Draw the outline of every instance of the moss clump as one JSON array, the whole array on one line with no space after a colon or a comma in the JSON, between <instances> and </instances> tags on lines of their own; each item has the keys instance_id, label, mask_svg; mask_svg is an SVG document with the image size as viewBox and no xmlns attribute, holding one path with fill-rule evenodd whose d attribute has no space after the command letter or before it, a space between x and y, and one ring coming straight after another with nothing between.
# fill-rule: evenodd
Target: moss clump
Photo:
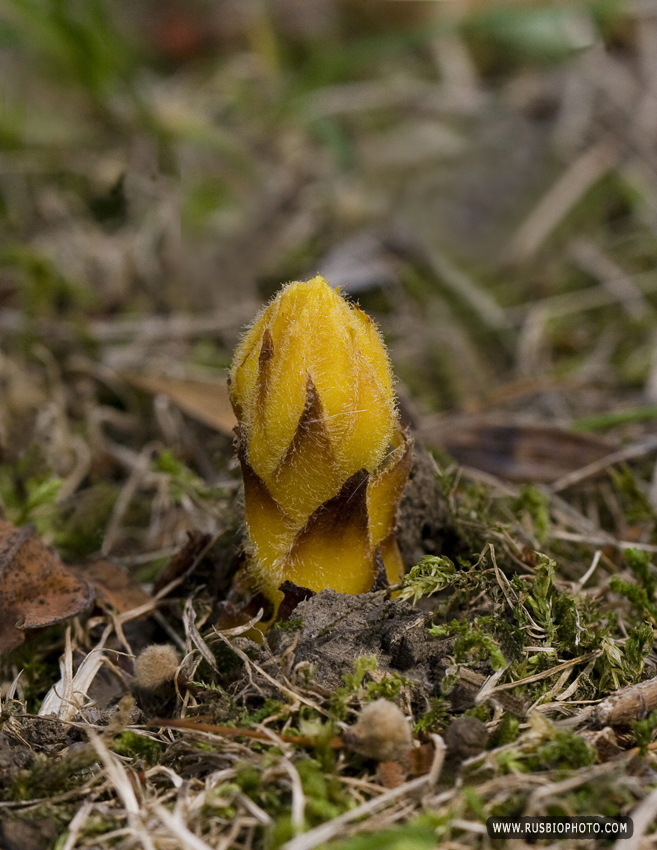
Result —
<instances>
[{"instance_id":1,"label":"moss clump","mask_svg":"<svg viewBox=\"0 0 657 850\"><path fill-rule=\"evenodd\" d=\"M139 734L130 730L124 730L114 741L112 745L112 750L118 754L133 759L138 760L149 767L158 763L164 749L162 744L144 735Z\"/></svg>"},{"instance_id":2,"label":"moss clump","mask_svg":"<svg viewBox=\"0 0 657 850\"><path fill-rule=\"evenodd\" d=\"M559 730L552 738L539 746L535 754L528 758L527 765L530 771L535 771L548 768L569 769L576 769L589 766L595 763L597 756L596 750L581 737L568 730Z\"/></svg>"},{"instance_id":3,"label":"moss clump","mask_svg":"<svg viewBox=\"0 0 657 850\"><path fill-rule=\"evenodd\" d=\"M518 719L507 713L503 717L501 723L493 733L491 737L490 744L491 748L497 748L511 743L518 738L520 723Z\"/></svg>"},{"instance_id":4,"label":"moss clump","mask_svg":"<svg viewBox=\"0 0 657 850\"><path fill-rule=\"evenodd\" d=\"M483 629L490 624L491 618L478 617L470 622L463 622L455 620L443 625L437 625L430 628L430 633L435 636L442 637L452 634L458 635L454 644L454 657L457 663L465 663L483 658L489 660L494 670L500 670L507 666L507 661L494 638Z\"/></svg>"},{"instance_id":5,"label":"moss clump","mask_svg":"<svg viewBox=\"0 0 657 850\"><path fill-rule=\"evenodd\" d=\"M653 711L645 718L634 723L633 726L636 742L642 756L646 755L654 733L657 728L657 711Z\"/></svg>"},{"instance_id":6,"label":"moss clump","mask_svg":"<svg viewBox=\"0 0 657 850\"><path fill-rule=\"evenodd\" d=\"M442 697L431 697L429 700L429 708L427 712L419 718L415 725L414 731L417 735L421 735L440 731L446 727L449 719L449 709L447 700Z\"/></svg>"},{"instance_id":7,"label":"moss clump","mask_svg":"<svg viewBox=\"0 0 657 850\"><path fill-rule=\"evenodd\" d=\"M378 663L376 655L372 654L359 656L354 663L354 672L343 674L344 686L337 688L331 698L331 714L337 720L344 720L347 715L350 701L367 702L381 698L393 701L401 694L403 690L411 687L412 683L409 679L396 672L377 673L376 678L365 679L377 670Z\"/></svg>"},{"instance_id":8,"label":"moss clump","mask_svg":"<svg viewBox=\"0 0 657 850\"><path fill-rule=\"evenodd\" d=\"M4 791L4 798L8 801L25 801L58 796L84 782L92 765L96 762L97 758L92 750L86 747L59 760L43 753L37 753L29 766L18 772L13 781Z\"/></svg>"},{"instance_id":9,"label":"moss clump","mask_svg":"<svg viewBox=\"0 0 657 850\"><path fill-rule=\"evenodd\" d=\"M78 493L59 508L53 522L56 546L64 559L72 560L86 557L100 550L105 529L120 488L114 483L107 481L99 481L92 486Z\"/></svg>"}]
</instances>

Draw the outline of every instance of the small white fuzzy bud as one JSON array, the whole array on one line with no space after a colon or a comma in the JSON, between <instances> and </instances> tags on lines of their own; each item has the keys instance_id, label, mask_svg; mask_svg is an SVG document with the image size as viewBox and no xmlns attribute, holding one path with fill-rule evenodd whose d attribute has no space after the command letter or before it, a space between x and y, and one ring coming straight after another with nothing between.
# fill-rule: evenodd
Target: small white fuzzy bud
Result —
<instances>
[{"instance_id":1,"label":"small white fuzzy bud","mask_svg":"<svg viewBox=\"0 0 657 850\"><path fill-rule=\"evenodd\" d=\"M365 756L382 761L404 761L412 747L412 734L407 719L399 707L394 703L382 698L366 705L362 710L358 721L349 731L349 741L353 749Z\"/></svg>"},{"instance_id":2,"label":"small white fuzzy bud","mask_svg":"<svg viewBox=\"0 0 657 850\"><path fill-rule=\"evenodd\" d=\"M155 644L147 647L139 654L134 663L134 673L136 684L143 689L152 691L156 690L166 683L172 681L180 663L180 658L177 650L172 644L165 644L159 645Z\"/></svg>"}]
</instances>

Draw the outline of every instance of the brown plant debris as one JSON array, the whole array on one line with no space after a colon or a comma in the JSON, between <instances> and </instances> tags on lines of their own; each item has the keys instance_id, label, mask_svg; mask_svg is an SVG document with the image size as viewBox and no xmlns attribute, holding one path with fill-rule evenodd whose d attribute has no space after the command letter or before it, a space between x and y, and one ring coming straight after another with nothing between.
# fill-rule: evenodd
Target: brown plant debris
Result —
<instances>
[{"instance_id":1,"label":"brown plant debris","mask_svg":"<svg viewBox=\"0 0 657 850\"><path fill-rule=\"evenodd\" d=\"M68 569L53 552L36 537L34 528L27 526L18 528L8 521L0 519L0 652L6 652L21 645L26 638L26 632L55 624L74 616L89 607L94 598L94 590L91 584Z\"/></svg>"},{"instance_id":2,"label":"brown plant debris","mask_svg":"<svg viewBox=\"0 0 657 850\"><path fill-rule=\"evenodd\" d=\"M631 725L634 721L641 720L657 708L657 676L648 680L617 691L609 696L596 706L593 712L593 720L599 727L626 727Z\"/></svg>"}]
</instances>

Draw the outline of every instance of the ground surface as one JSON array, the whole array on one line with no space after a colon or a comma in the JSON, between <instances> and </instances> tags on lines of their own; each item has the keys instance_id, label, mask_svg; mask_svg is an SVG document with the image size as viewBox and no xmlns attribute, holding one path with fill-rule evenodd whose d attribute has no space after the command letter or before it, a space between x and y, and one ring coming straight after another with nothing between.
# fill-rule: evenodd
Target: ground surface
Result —
<instances>
[{"instance_id":1,"label":"ground surface","mask_svg":"<svg viewBox=\"0 0 657 850\"><path fill-rule=\"evenodd\" d=\"M654 846L656 689L657 483L657 7L652 3L521 5L391 2L334 2L208 3L66 4L9 0L0 12L0 63L5 95L0 110L0 644L0 846L22 850L128 848L476 848L490 846L484 826L489 815L554 814L634 815L634 848ZM392 354L402 412L419 446L399 519L398 540L409 570L401 588L348 597L326 591L303 601L259 643L232 582L245 557L239 472L234 456L224 374L241 329L282 282L320 272L377 319ZM414 734L383 722L383 746L367 708L382 698L399 705ZM174 646L139 667L133 659L151 644Z\"/></svg>"}]
</instances>

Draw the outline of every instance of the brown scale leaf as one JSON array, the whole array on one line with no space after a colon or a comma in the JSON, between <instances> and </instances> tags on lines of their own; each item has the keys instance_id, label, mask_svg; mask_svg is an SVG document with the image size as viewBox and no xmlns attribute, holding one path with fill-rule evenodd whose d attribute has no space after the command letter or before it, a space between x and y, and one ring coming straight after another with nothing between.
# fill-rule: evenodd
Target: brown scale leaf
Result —
<instances>
[{"instance_id":1,"label":"brown scale leaf","mask_svg":"<svg viewBox=\"0 0 657 850\"><path fill-rule=\"evenodd\" d=\"M0 519L0 652L7 652L21 645L25 639L25 631L45 627L62 621L79 613L89 606L94 598L94 590L90 583L74 574L61 561L35 534L34 529L30 526L18 528L8 521Z\"/></svg>"}]
</instances>

